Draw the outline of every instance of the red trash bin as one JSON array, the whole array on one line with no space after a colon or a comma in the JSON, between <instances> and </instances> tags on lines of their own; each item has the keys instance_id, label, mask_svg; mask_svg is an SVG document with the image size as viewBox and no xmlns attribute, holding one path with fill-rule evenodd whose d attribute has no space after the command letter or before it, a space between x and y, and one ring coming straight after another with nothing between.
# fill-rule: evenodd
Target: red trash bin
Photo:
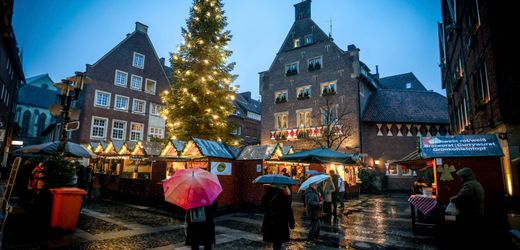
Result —
<instances>
[{"instance_id":1,"label":"red trash bin","mask_svg":"<svg viewBox=\"0 0 520 250\"><path fill-rule=\"evenodd\" d=\"M53 202L51 220L51 228L60 228L66 231L76 231L78 221L81 207L83 199L83 196L87 194L85 190L77 188L69 187L65 187L59 188L50 189L53 194Z\"/></svg>"}]
</instances>

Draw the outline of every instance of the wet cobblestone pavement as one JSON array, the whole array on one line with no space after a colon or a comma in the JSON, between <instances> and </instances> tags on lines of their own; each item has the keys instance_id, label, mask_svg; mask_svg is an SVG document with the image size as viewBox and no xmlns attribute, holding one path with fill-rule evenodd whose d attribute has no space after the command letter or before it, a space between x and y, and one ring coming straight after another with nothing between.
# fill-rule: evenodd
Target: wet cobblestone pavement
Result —
<instances>
[{"instance_id":1,"label":"wet cobblestone pavement","mask_svg":"<svg viewBox=\"0 0 520 250\"><path fill-rule=\"evenodd\" d=\"M319 243L306 242L309 223L303 216L303 205L297 201L292 204L296 220L296 228L291 231L291 241L282 246L287 249L437 249L434 238L414 235L411 228L410 208L405 195L394 194L385 196L362 196L358 199L350 200L345 203L345 209L338 209L338 215L337 220L323 223ZM177 249L189 249L184 243L185 234L184 221L177 219L165 212L158 213L144 207L134 206L108 201L98 201L83 209L80 218L77 231L73 234L54 242L47 242L47 248L76 249L152 249L156 250ZM217 242L215 249L231 250L236 249L269 249L270 245L262 241L262 237L260 233L262 214L241 212L228 214L217 217L216 222ZM26 245L21 248L35 249Z\"/></svg>"}]
</instances>

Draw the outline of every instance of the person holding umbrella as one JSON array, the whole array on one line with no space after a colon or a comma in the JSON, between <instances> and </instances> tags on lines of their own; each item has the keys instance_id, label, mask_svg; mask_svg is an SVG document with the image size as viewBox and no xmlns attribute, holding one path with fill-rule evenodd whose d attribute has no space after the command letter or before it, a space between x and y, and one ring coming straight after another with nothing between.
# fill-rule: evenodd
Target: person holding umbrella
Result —
<instances>
[{"instance_id":1,"label":"person holding umbrella","mask_svg":"<svg viewBox=\"0 0 520 250\"><path fill-rule=\"evenodd\" d=\"M222 187L216 175L210 172L197 168L185 169L176 171L174 175L163 182L164 196L165 200L187 210L187 227L186 244L191 246L192 249L199 249L199 245L204 245L204 249L210 249L215 242L215 227L214 218L217 208L216 200L218 196L222 191Z\"/></svg>"},{"instance_id":2,"label":"person holding umbrella","mask_svg":"<svg viewBox=\"0 0 520 250\"><path fill-rule=\"evenodd\" d=\"M281 249L281 244L290 240L289 228L294 230L295 224L294 216L291 205L291 198L286 185L272 184L271 183L262 199L262 207L265 212L262 225L263 241L271 242L274 250Z\"/></svg>"},{"instance_id":3,"label":"person holding umbrella","mask_svg":"<svg viewBox=\"0 0 520 250\"><path fill-rule=\"evenodd\" d=\"M320 224L319 219L320 221L321 208L320 208L324 201L320 201L320 196L318 192L318 183L312 183L309 188L306 189L305 194L306 211L308 216L311 218L311 224L308 235L308 240L316 242L318 239L320 231Z\"/></svg>"},{"instance_id":4,"label":"person holding umbrella","mask_svg":"<svg viewBox=\"0 0 520 250\"><path fill-rule=\"evenodd\" d=\"M191 250L198 250L200 245L204 245L204 249L212 249L212 246L215 242L215 224L214 220L215 214L217 210L218 205L216 199L210 206L206 206L192 209L188 210L187 223L187 230L185 244L191 246Z\"/></svg>"}]
</instances>

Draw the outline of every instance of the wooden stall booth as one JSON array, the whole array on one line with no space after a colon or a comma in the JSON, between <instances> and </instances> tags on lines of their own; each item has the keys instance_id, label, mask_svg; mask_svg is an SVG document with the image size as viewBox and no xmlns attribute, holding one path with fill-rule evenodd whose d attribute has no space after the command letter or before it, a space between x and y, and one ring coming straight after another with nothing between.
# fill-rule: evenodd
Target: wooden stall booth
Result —
<instances>
[{"instance_id":1,"label":"wooden stall booth","mask_svg":"<svg viewBox=\"0 0 520 250\"><path fill-rule=\"evenodd\" d=\"M246 206L257 206L261 204L261 200L263 193L263 185L259 184L254 184L251 182L259 176L266 174L282 174L282 169L286 169L285 173L295 180L299 180L300 176L303 176L305 166L292 163L282 162L278 159L286 153L292 153L292 147L284 147L280 144L269 144L267 145L254 145L246 146L237 158L237 163L239 166L236 173L238 174L240 191L238 195L239 195L241 201L241 205Z\"/></svg>"},{"instance_id":2,"label":"wooden stall booth","mask_svg":"<svg viewBox=\"0 0 520 250\"><path fill-rule=\"evenodd\" d=\"M178 157L175 157L175 153L179 150L180 142L173 142L167 145L160 157L162 162L164 162L166 167L161 175L165 177L171 175L178 169L200 168L211 172L217 175L222 186L223 190L217 200L219 207L236 207L239 203L236 193L238 190L238 186L236 178L236 167L235 157L239 154L239 150L228 146L221 142L205 140L194 137L191 141L186 142Z\"/></svg>"},{"instance_id":3,"label":"wooden stall booth","mask_svg":"<svg viewBox=\"0 0 520 250\"><path fill-rule=\"evenodd\" d=\"M414 211L415 207L413 203L424 201L432 204L437 207L434 211L439 211L441 223L446 218L454 219L449 217L444 217L444 209L449 202L451 197L457 194L460 189L462 184L460 179L456 174L457 170L467 167L472 169L477 179L482 185L485 191L485 213L486 223L491 222L496 225L500 224L507 223L507 217L505 209L505 192L501 164L501 158L503 154L496 135L460 135L456 136L447 136L425 137L420 137L420 149L417 153L408 155L407 158L397 163L405 165L416 171L432 169L433 179L430 186L432 193L430 196L428 191L423 195L415 195L410 198L412 209L412 222L415 230L417 223ZM424 206L429 208L432 206Z\"/></svg>"},{"instance_id":4,"label":"wooden stall booth","mask_svg":"<svg viewBox=\"0 0 520 250\"><path fill-rule=\"evenodd\" d=\"M156 142L137 142L109 141L92 143L87 147L94 152L99 157L90 161L93 168L95 179L101 187L101 193L104 195L124 197L140 197L152 200L157 200L161 194L157 182L165 178L157 170L164 169L163 162L158 162L157 158L163 145Z\"/></svg>"}]
</instances>

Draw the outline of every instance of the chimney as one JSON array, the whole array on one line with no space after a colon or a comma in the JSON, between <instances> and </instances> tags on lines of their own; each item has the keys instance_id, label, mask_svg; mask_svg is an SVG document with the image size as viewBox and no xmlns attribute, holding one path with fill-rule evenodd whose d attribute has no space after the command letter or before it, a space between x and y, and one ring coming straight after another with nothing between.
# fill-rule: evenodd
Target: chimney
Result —
<instances>
[{"instance_id":1,"label":"chimney","mask_svg":"<svg viewBox=\"0 0 520 250\"><path fill-rule=\"evenodd\" d=\"M376 74L379 74L378 67L378 65L374 66L376 67Z\"/></svg>"},{"instance_id":2,"label":"chimney","mask_svg":"<svg viewBox=\"0 0 520 250\"><path fill-rule=\"evenodd\" d=\"M166 65L165 64L165 59L166 58L162 57L159 59L162 66Z\"/></svg>"},{"instance_id":3,"label":"chimney","mask_svg":"<svg viewBox=\"0 0 520 250\"><path fill-rule=\"evenodd\" d=\"M311 18L311 0L306 0L294 5L295 9L295 21L301 20L307 18Z\"/></svg>"},{"instance_id":4,"label":"chimney","mask_svg":"<svg viewBox=\"0 0 520 250\"><path fill-rule=\"evenodd\" d=\"M241 95L248 101L252 100L251 99L251 92L249 91L245 92L239 94Z\"/></svg>"},{"instance_id":5,"label":"chimney","mask_svg":"<svg viewBox=\"0 0 520 250\"><path fill-rule=\"evenodd\" d=\"M148 26L143 24L139 22L136 22L135 32L136 31L138 31L146 34L148 29Z\"/></svg>"}]
</instances>

